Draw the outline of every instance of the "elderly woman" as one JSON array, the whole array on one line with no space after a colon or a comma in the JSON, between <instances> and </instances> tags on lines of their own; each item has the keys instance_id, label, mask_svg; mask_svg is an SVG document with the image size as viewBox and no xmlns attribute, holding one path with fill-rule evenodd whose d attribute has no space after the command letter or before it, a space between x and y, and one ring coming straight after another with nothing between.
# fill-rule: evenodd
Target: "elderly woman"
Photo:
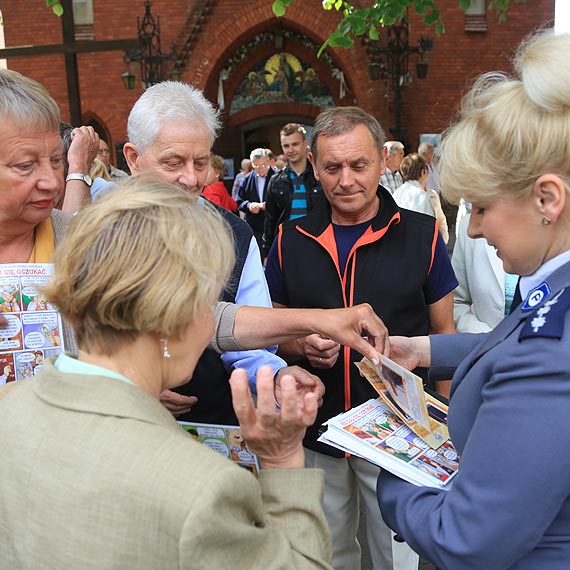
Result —
<instances>
[{"instance_id":1,"label":"elderly woman","mask_svg":"<svg viewBox=\"0 0 570 570\"><path fill-rule=\"evenodd\" d=\"M429 168L425 159L420 155L416 153L411 153L404 158L400 166L399 171L404 181L402 185L396 189L393 195L395 201L400 207L427 214L437 219L439 223L439 230L445 243L449 241L449 235L447 221L443 211L438 193L434 190L427 187L427 183L429 176Z\"/></svg>"},{"instance_id":2,"label":"elderly woman","mask_svg":"<svg viewBox=\"0 0 570 570\"><path fill-rule=\"evenodd\" d=\"M10 70L0 70L0 113L2 117L0 131L0 263L33 262L50 262L55 244L61 237L68 222L68 217L52 209L63 191L63 168L62 143L59 133L59 109L41 85Z\"/></svg>"},{"instance_id":3,"label":"elderly woman","mask_svg":"<svg viewBox=\"0 0 570 570\"><path fill-rule=\"evenodd\" d=\"M468 233L473 238L485 238L496 250L507 272L521 275L522 304L490 333L393 339L392 354L408 367L421 366L456 368L451 391L448 430L461 457L459 474L449 492L415 487L383 472L378 483L378 496L385 521L421 554L446 570L561 570L570 567L570 423L568 413L570 398L570 165L570 58L570 36L543 32L522 46L515 61L517 75L490 74L482 77L465 98L459 122L448 132L443 144L440 177L443 193L455 203L462 196L473 204Z\"/></svg>"},{"instance_id":4,"label":"elderly woman","mask_svg":"<svg viewBox=\"0 0 570 570\"><path fill-rule=\"evenodd\" d=\"M2 69L0 73L0 155L0 263L50 263L56 246L64 234L70 217L54 208L62 196L64 185L64 162L62 150L62 140L59 133L60 121L59 109L54 101L40 84L13 71ZM81 162L75 149L82 144L88 145L97 137L91 127L82 127L72 132L73 142L68 155L70 175L87 168ZM74 192L75 185L83 186L83 181L71 180L67 192Z\"/></svg>"},{"instance_id":5,"label":"elderly woman","mask_svg":"<svg viewBox=\"0 0 570 570\"><path fill-rule=\"evenodd\" d=\"M72 221L66 238L55 254L55 278L45 291L48 301L56 304L75 330L80 351L77 359L66 354L46 362L34 380L14 383L0 401L3 440L0 476L4 484L0 500L0 548L3 566L12 570L43 567L63 569L114 568L328 568L330 540L321 507L322 473L303 468L302 436L317 414L316 394L306 394L299 403L293 377L283 378L281 412L274 404L272 371L263 368L258 377L258 408L253 407L244 370L234 372L231 382L235 409L251 449L257 453L262 469L258 478L189 437L159 402L159 393L187 381L214 331L213 307L233 264L233 246L228 228L208 205L198 205L189 193L152 178L140 177L94 203Z\"/></svg>"}]
</instances>

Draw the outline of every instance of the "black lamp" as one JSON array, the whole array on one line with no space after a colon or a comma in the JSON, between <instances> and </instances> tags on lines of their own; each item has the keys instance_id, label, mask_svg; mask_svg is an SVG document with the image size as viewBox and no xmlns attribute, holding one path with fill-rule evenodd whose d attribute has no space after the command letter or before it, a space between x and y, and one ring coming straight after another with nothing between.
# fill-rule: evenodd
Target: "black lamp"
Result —
<instances>
[{"instance_id":1,"label":"black lamp","mask_svg":"<svg viewBox=\"0 0 570 570\"><path fill-rule=\"evenodd\" d=\"M127 71L121 75L121 77L124 87L129 90L133 90L134 88L136 76L133 74L128 71Z\"/></svg>"}]
</instances>

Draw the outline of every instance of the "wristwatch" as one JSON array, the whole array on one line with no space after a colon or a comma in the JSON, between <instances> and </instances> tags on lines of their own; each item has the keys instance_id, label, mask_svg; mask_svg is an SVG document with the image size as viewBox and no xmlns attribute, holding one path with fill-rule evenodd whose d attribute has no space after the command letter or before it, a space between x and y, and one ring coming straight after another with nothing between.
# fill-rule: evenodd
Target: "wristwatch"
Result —
<instances>
[{"instance_id":1,"label":"wristwatch","mask_svg":"<svg viewBox=\"0 0 570 570\"><path fill-rule=\"evenodd\" d=\"M92 180L90 176L88 174L76 173L69 173L66 178L66 183L70 181L71 180L79 180L83 182L87 185L88 188L91 188L92 184Z\"/></svg>"}]
</instances>

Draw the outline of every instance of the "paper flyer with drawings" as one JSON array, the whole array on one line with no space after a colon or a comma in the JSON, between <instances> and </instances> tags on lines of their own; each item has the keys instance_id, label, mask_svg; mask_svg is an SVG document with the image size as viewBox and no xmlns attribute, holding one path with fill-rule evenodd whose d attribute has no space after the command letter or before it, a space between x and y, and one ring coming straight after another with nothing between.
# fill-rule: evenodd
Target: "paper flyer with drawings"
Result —
<instances>
[{"instance_id":1,"label":"paper flyer with drawings","mask_svg":"<svg viewBox=\"0 0 570 570\"><path fill-rule=\"evenodd\" d=\"M391 408L409 428L432 448L436 449L450 438L445 421L442 422L438 416L432 417L428 412L427 400L429 396L424 392L422 379L399 365L381 354L378 367L367 359L363 359L355 364L381 397L385 404Z\"/></svg>"},{"instance_id":2,"label":"paper flyer with drawings","mask_svg":"<svg viewBox=\"0 0 570 570\"><path fill-rule=\"evenodd\" d=\"M0 264L0 313L8 320L8 325L0 329L0 384L32 377L38 373L45 359L58 354L64 350L61 318L56 308L46 301L45 297L38 291L38 287L46 283L53 273L53 264Z\"/></svg>"},{"instance_id":3,"label":"paper flyer with drawings","mask_svg":"<svg viewBox=\"0 0 570 570\"><path fill-rule=\"evenodd\" d=\"M432 396L424 392L422 379L380 354L380 363L376 366L366 359L355 364L380 396L326 421L327 429L318 440L347 452L361 457L416 485L448 488L459 467L458 456L449 437L447 426L447 406Z\"/></svg>"},{"instance_id":4,"label":"paper flyer with drawings","mask_svg":"<svg viewBox=\"0 0 570 570\"><path fill-rule=\"evenodd\" d=\"M450 488L453 477L457 474L459 466L459 458L450 440L446 441L436 449L432 448L410 429L396 413L379 397L330 419L326 424L327 430L319 437L319 441L367 460L417 486L426 486L443 489ZM446 406L428 394L428 408L430 417L446 418Z\"/></svg>"},{"instance_id":5,"label":"paper flyer with drawings","mask_svg":"<svg viewBox=\"0 0 570 570\"><path fill-rule=\"evenodd\" d=\"M236 463L241 467L246 469L256 476L258 475L260 468L257 457L254 453L250 451L243 437L239 426L197 423L179 421L178 423L196 440L231 460Z\"/></svg>"}]
</instances>

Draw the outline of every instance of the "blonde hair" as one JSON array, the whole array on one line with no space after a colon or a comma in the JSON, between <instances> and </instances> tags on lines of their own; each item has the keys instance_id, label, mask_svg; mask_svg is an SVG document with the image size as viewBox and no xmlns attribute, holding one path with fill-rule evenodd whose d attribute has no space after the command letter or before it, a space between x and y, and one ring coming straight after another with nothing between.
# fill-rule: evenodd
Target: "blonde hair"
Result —
<instances>
[{"instance_id":1,"label":"blonde hair","mask_svg":"<svg viewBox=\"0 0 570 570\"><path fill-rule=\"evenodd\" d=\"M92 164L90 169L89 174L92 179L99 178L103 178L104 180L111 181L111 178L107 169L106 165L99 159L95 158Z\"/></svg>"},{"instance_id":2,"label":"blonde hair","mask_svg":"<svg viewBox=\"0 0 570 570\"><path fill-rule=\"evenodd\" d=\"M404 181L413 180L419 180L422 176L427 168L427 162L419 153L410 153L403 159L399 169L399 171Z\"/></svg>"},{"instance_id":3,"label":"blonde hair","mask_svg":"<svg viewBox=\"0 0 570 570\"><path fill-rule=\"evenodd\" d=\"M169 184L151 174L144 174L120 184L117 188L81 211L72 221L66 236L55 255L55 277L44 290L48 301L58 306L61 313L74 327L79 345L83 350L96 349L112 354L120 344L134 340L140 334L176 335L182 327L195 321L202 310L215 303L234 263L233 239L230 229L213 207L197 200L184 190Z\"/></svg>"},{"instance_id":4,"label":"blonde hair","mask_svg":"<svg viewBox=\"0 0 570 570\"><path fill-rule=\"evenodd\" d=\"M219 180L223 178L225 167L224 159L220 156L212 153L210 155L210 164L212 169L217 173L217 177Z\"/></svg>"},{"instance_id":5,"label":"blonde hair","mask_svg":"<svg viewBox=\"0 0 570 570\"><path fill-rule=\"evenodd\" d=\"M536 34L520 46L514 64L516 74L513 78L497 72L481 75L463 101L459 121L444 134L438 170L442 192L450 202L456 203L463 197L466 201L475 202L500 198L519 199L530 193L538 177L546 173L556 174L563 180L566 188L570 188L570 91L567 86L570 73L570 34L554 35L550 30Z\"/></svg>"}]
</instances>

